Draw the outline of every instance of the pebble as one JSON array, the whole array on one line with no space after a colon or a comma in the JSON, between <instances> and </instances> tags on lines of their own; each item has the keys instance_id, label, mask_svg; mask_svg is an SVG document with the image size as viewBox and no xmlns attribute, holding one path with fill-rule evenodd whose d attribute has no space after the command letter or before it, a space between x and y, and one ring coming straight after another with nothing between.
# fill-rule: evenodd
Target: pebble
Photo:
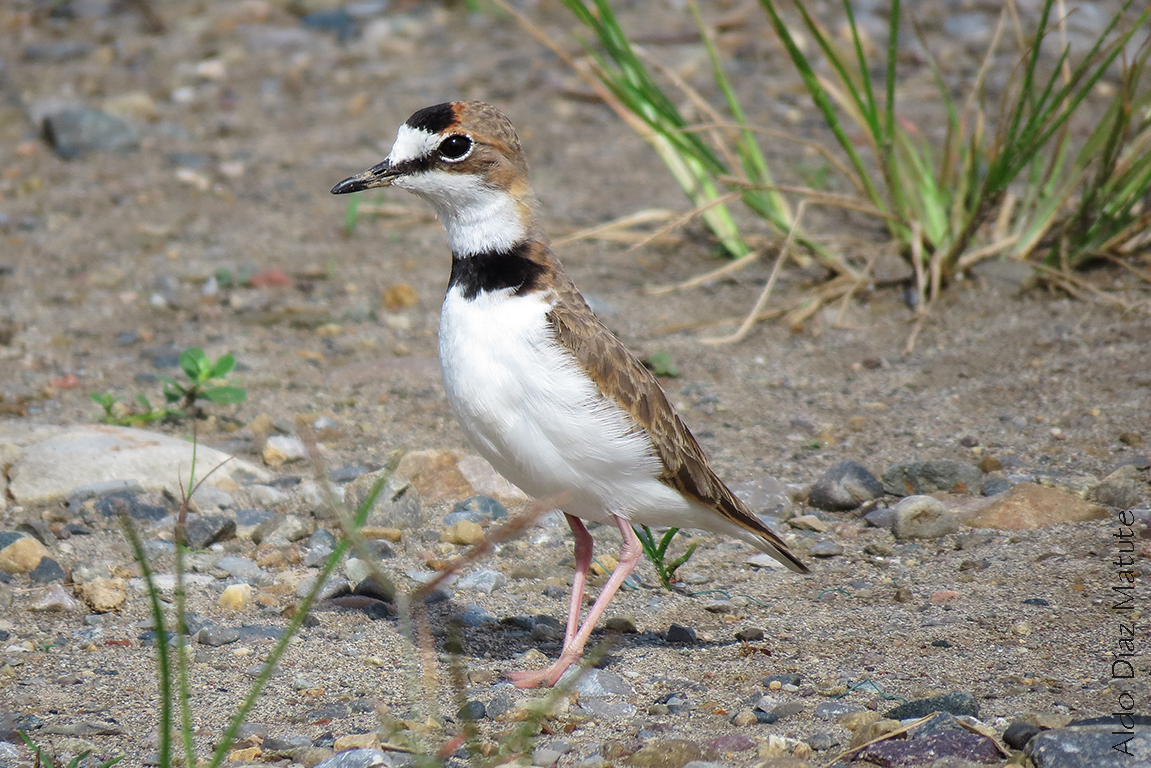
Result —
<instances>
[{"instance_id":1,"label":"pebble","mask_svg":"<svg viewBox=\"0 0 1151 768\"><path fill-rule=\"evenodd\" d=\"M356 464L351 465L346 465L333 470L329 474L329 479L333 482L339 484L346 484L369 472L368 468L362 465Z\"/></svg>"},{"instance_id":2,"label":"pebble","mask_svg":"<svg viewBox=\"0 0 1151 768\"><path fill-rule=\"evenodd\" d=\"M449 527L459 520L467 520L478 523L486 520L490 521L508 517L508 512L504 505L495 499L485 495L475 495L457 503L449 514L445 517L444 526Z\"/></svg>"},{"instance_id":3,"label":"pebble","mask_svg":"<svg viewBox=\"0 0 1151 768\"><path fill-rule=\"evenodd\" d=\"M954 715L967 715L978 718L979 714L979 704L972 694L965 692L952 692L940 696L910 701L894 708L885 713L886 718L900 720L919 718L937 711L950 713Z\"/></svg>"},{"instance_id":4,"label":"pebble","mask_svg":"<svg viewBox=\"0 0 1151 768\"><path fill-rule=\"evenodd\" d=\"M252 539L255 543L276 546L281 546L306 538L311 532L311 527L309 523L301 518L294 515L276 515L257 526L252 535Z\"/></svg>"},{"instance_id":5,"label":"pebble","mask_svg":"<svg viewBox=\"0 0 1151 768\"><path fill-rule=\"evenodd\" d=\"M233 498L231 493L211 485L203 484L198 487L192 495L192 499L201 510L212 509L226 509L233 506Z\"/></svg>"},{"instance_id":6,"label":"pebble","mask_svg":"<svg viewBox=\"0 0 1151 768\"><path fill-rule=\"evenodd\" d=\"M973 493L982 486L982 473L977 467L958 461L941 459L937 460L898 462L887 469L882 480L882 487L887 493L897 496L908 496L941 491L964 494Z\"/></svg>"},{"instance_id":7,"label":"pebble","mask_svg":"<svg viewBox=\"0 0 1151 768\"><path fill-rule=\"evenodd\" d=\"M248 558L232 555L227 555L218 559L212 564L213 568L224 572L234 578L249 580L256 580L263 576L264 572L255 562Z\"/></svg>"},{"instance_id":8,"label":"pebble","mask_svg":"<svg viewBox=\"0 0 1151 768\"><path fill-rule=\"evenodd\" d=\"M473 721L483 719L487 714L485 705L482 701L472 700L465 703L459 710L457 714L460 719Z\"/></svg>"},{"instance_id":9,"label":"pebble","mask_svg":"<svg viewBox=\"0 0 1151 768\"><path fill-rule=\"evenodd\" d=\"M601 719L624 719L634 717L638 710L631 703L610 701L602 698L589 697L579 701L579 706L588 716Z\"/></svg>"},{"instance_id":10,"label":"pebble","mask_svg":"<svg viewBox=\"0 0 1151 768\"><path fill-rule=\"evenodd\" d=\"M125 152L136 149L139 143L138 130L129 121L100 110L88 108L70 108L48 115L43 120L44 137L59 157L68 160L76 159L94 152Z\"/></svg>"},{"instance_id":11,"label":"pebble","mask_svg":"<svg viewBox=\"0 0 1151 768\"><path fill-rule=\"evenodd\" d=\"M275 468L306 459L308 455L307 447L300 439L284 435L272 435L266 439L262 455L265 464Z\"/></svg>"},{"instance_id":12,"label":"pebble","mask_svg":"<svg viewBox=\"0 0 1151 768\"><path fill-rule=\"evenodd\" d=\"M863 707L843 700L831 700L820 702L815 708L813 716L818 719L827 720L836 720L841 717L850 713L859 712L863 711Z\"/></svg>"},{"instance_id":13,"label":"pebble","mask_svg":"<svg viewBox=\"0 0 1151 768\"><path fill-rule=\"evenodd\" d=\"M483 540L484 536L482 527L477 523L466 520L460 520L448 527L441 537L441 541L463 546L469 546Z\"/></svg>"},{"instance_id":14,"label":"pebble","mask_svg":"<svg viewBox=\"0 0 1151 768\"><path fill-rule=\"evenodd\" d=\"M844 550L843 546L831 540L825 539L817 542L808 550L808 554L814 557L823 558L828 558L837 556L843 554Z\"/></svg>"},{"instance_id":15,"label":"pebble","mask_svg":"<svg viewBox=\"0 0 1151 768\"><path fill-rule=\"evenodd\" d=\"M788 525L795 529L806 530L822 533L831 529L831 524L821 519L814 515L809 514L792 518L788 521Z\"/></svg>"},{"instance_id":16,"label":"pebble","mask_svg":"<svg viewBox=\"0 0 1151 768\"><path fill-rule=\"evenodd\" d=\"M1140 503L1140 495L1137 483L1134 477L1136 470L1129 466L1120 469L1104 479L1091 493L1092 499L1097 503L1120 510L1132 509Z\"/></svg>"},{"instance_id":17,"label":"pebble","mask_svg":"<svg viewBox=\"0 0 1151 768\"><path fill-rule=\"evenodd\" d=\"M313 764L313 768L371 768L375 766L392 766L388 754L378 749L353 749L339 753ZM299 754L293 754L292 758L299 761Z\"/></svg>"},{"instance_id":18,"label":"pebble","mask_svg":"<svg viewBox=\"0 0 1151 768\"><path fill-rule=\"evenodd\" d=\"M859 508L864 502L883 496L884 490L879 481L862 464L846 460L837 463L825 471L813 486L808 501L809 506L828 511L844 511Z\"/></svg>"},{"instance_id":19,"label":"pebble","mask_svg":"<svg viewBox=\"0 0 1151 768\"><path fill-rule=\"evenodd\" d=\"M209 626L203 628L196 634L197 643L211 647L219 647L233 643L239 640L241 636L237 629L223 627Z\"/></svg>"},{"instance_id":20,"label":"pebble","mask_svg":"<svg viewBox=\"0 0 1151 768\"><path fill-rule=\"evenodd\" d=\"M397 485L389 482L380 492L365 522L365 527L393 528L405 530L410 529L419 529L427 522L420 495L416 489L406 484ZM361 475L346 486L345 502L349 509L357 509L362 505L371 489L383 473L383 470Z\"/></svg>"},{"instance_id":21,"label":"pebble","mask_svg":"<svg viewBox=\"0 0 1151 768\"><path fill-rule=\"evenodd\" d=\"M461 578L456 585L457 589L464 590L469 589L488 594L507 585L509 580L505 574L492 569L482 569L468 574Z\"/></svg>"},{"instance_id":22,"label":"pebble","mask_svg":"<svg viewBox=\"0 0 1151 768\"><path fill-rule=\"evenodd\" d=\"M78 612L82 610L82 604L66 592L60 584L53 584L29 606L29 610L36 612Z\"/></svg>"},{"instance_id":23,"label":"pebble","mask_svg":"<svg viewBox=\"0 0 1151 768\"><path fill-rule=\"evenodd\" d=\"M764 631L759 628L745 628L735 632L735 639L744 642L751 642L763 640L764 636Z\"/></svg>"},{"instance_id":24,"label":"pebble","mask_svg":"<svg viewBox=\"0 0 1151 768\"><path fill-rule=\"evenodd\" d=\"M764 553L758 553L747 558L744 562L749 565L759 568L766 568L774 570L784 570L786 567L775 558L768 554Z\"/></svg>"},{"instance_id":25,"label":"pebble","mask_svg":"<svg viewBox=\"0 0 1151 768\"><path fill-rule=\"evenodd\" d=\"M610 617L603 623L604 628L609 631L627 634L635 634L639 632L633 616L626 614L621 614Z\"/></svg>"},{"instance_id":26,"label":"pebble","mask_svg":"<svg viewBox=\"0 0 1151 768\"><path fill-rule=\"evenodd\" d=\"M226 540L235 536L236 524L233 519L219 515L198 515L188 521L186 528L187 544L192 550L202 550L217 542Z\"/></svg>"},{"instance_id":27,"label":"pebble","mask_svg":"<svg viewBox=\"0 0 1151 768\"><path fill-rule=\"evenodd\" d=\"M0 551L0 571L16 574L32 572L49 553L46 547L35 538L21 533L17 533Z\"/></svg>"},{"instance_id":28,"label":"pebble","mask_svg":"<svg viewBox=\"0 0 1151 768\"><path fill-rule=\"evenodd\" d=\"M711 761L717 759L718 755L715 751L687 739L655 739L631 754L626 763L637 768L683 768L688 762L703 760Z\"/></svg>"},{"instance_id":29,"label":"pebble","mask_svg":"<svg viewBox=\"0 0 1151 768\"><path fill-rule=\"evenodd\" d=\"M981 495L987 497L994 496L1007 491L1014 485L1011 480L1001 475L989 475L985 477L981 486Z\"/></svg>"},{"instance_id":30,"label":"pebble","mask_svg":"<svg viewBox=\"0 0 1151 768\"><path fill-rule=\"evenodd\" d=\"M1028 742L1042 730L1034 725L1020 721L1016 721L1009 725L1004 732L1002 737L1004 742L1013 749L1023 750Z\"/></svg>"},{"instance_id":31,"label":"pebble","mask_svg":"<svg viewBox=\"0 0 1151 768\"><path fill-rule=\"evenodd\" d=\"M245 489L251 500L255 503L265 507L275 507L286 503L291 499L288 495L278 489L271 486L259 484L254 484L249 486Z\"/></svg>"},{"instance_id":32,"label":"pebble","mask_svg":"<svg viewBox=\"0 0 1151 768\"><path fill-rule=\"evenodd\" d=\"M216 603L221 607L227 610L237 611L244 610L250 603L253 591L251 586L246 584L233 584L225 588Z\"/></svg>"},{"instance_id":33,"label":"pebble","mask_svg":"<svg viewBox=\"0 0 1151 768\"><path fill-rule=\"evenodd\" d=\"M465 606L463 611L453 617L453 620L469 627L478 627L484 624L499 624L498 618L489 611L476 604L472 603Z\"/></svg>"},{"instance_id":34,"label":"pebble","mask_svg":"<svg viewBox=\"0 0 1151 768\"><path fill-rule=\"evenodd\" d=\"M617 674L597 669L593 669L588 671L579 678L576 688L581 697L603 697L619 695L635 695L635 690L633 686ZM570 670L563 676L569 678L578 674L580 670Z\"/></svg>"},{"instance_id":35,"label":"pebble","mask_svg":"<svg viewBox=\"0 0 1151 768\"><path fill-rule=\"evenodd\" d=\"M870 511L864 517L865 522L872 527L884 529L891 529L894 523L894 509L887 507L881 507Z\"/></svg>"},{"instance_id":36,"label":"pebble","mask_svg":"<svg viewBox=\"0 0 1151 768\"><path fill-rule=\"evenodd\" d=\"M1038 768L1129 768L1146 763L1140 758L1151 753L1151 728L1137 726L1132 734L1119 734L1115 731L1128 731L1112 721L1106 725L1084 725L1043 731L1033 736L1024 747L1024 752ZM1116 747L1121 744L1127 754Z\"/></svg>"},{"instance_id":37,"label":"pebble","mask_svg":"<svg viewBox=\"0 0 1151 768\"><path fill-rule=\"evenodd\" d=\"M666 633L666 639L668 643L687 645L694 645L698 642L696 632L692 628L673 623L669 627Z\"/></svg>"},{"instance_id":38,"label":"pebble","mask_svg":"<svg viewBox=\"0 0 1151 768\"><path fill-rule=\"evenodd\" d=\"M959 523L955 515L940 501L930 496L912 495L901 500L893 509L893 531L898 539L936 539L959 530Z\"/></svg>"}]
</instances>

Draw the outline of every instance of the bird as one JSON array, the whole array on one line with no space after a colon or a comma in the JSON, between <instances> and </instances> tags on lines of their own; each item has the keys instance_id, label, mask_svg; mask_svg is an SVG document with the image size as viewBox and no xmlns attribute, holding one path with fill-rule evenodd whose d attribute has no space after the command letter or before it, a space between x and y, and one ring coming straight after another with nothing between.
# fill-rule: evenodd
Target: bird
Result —
<instances>
[{"instance_id":1,"label":"bird","mask_svg":"<svg viewBox=\"0 0 1151 768\"><path fill-rule=\"evenodd\" d=\"M506 478L535 499L557 499L575 539L575 570L564 639L559 657L545 669L510 672L506 675L516 687L553 686L580 657L597 621L639 559L643 549L632 525L702 529L748 542L795 572L808 573L806 565L715 475L701 447L670 402L653 373L597 318L554 254L544 232L524 150L510 119L495 107L479 101L456 101L420 108L399 127L393 147L383 161L334 185L332 195L395 186L430 202L446 232L453 260L439 324L439 359L447 399L466 438ZM618 562L584 620L580 619L593 542L584 521L616 525L623 539Z\"/></svg>"}]
</instances>

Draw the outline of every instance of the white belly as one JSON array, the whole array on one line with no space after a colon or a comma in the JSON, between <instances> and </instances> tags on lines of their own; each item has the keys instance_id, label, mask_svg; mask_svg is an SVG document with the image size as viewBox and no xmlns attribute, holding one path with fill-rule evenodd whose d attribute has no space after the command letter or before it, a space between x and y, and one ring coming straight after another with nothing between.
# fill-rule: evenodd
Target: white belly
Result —
<instances>
[{"instance_id":1,"label":"white belly","mask_svg":"<svg viewBox=\"0 0 1151 768\"><path fill-rule=\"evenodd\" d=\"M551 306L538 295L514 296L508 291L482 293L473 300L464 299L458 289L451 289L444 302L440 327L440 360L447 397L466 436L500 473L527 493L541 499L563 494L562 509L581 518L604 521L614 514L642 523L673 526L681 516L690 515L689 505L678 493L656 480L662 469L647 436L637 429L626 412L602 396L572 355L554 342L545 317Z\"/></svg>"}]
</instances>

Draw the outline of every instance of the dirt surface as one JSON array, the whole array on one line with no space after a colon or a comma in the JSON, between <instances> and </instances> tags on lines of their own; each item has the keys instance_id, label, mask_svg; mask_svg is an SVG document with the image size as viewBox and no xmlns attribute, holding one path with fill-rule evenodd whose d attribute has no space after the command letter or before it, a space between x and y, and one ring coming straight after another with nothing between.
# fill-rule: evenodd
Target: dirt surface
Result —
<instances>
[{"instance_id":1,"label":"dirt surface","mask_svg":"<svg viewBox=\"0 0 1151 768\"><path fill-rule=\"evenodd\" d=\"M351 237L345 233L345 200L327 194L332 184L381 160L399 124L415 109L444 100L479 97L503 108L521 132L553 237L647 207L684 209L683 199L654 154L564 67L505 17L423 5L362 20L350 41L307 27L278 3L160 3L166 31L150 34L132 11L77 2L77 15L50 18L40 3L0 6L0 404L11 423L88 424L100 418L89 392L158 396L153 360L190 346L236 354L248 402L213 409L199 436L207 444L244 448L242 427L261 413L289 426L295 414L332 417L338 425L324 442L329 465L382 464L393 450L468 449L448 407L435 363L438 308L450 263L443 233L417 201L396 194L363 202L406 209L399 216L361 216ZM989 280L969 279L946 290L907 354L913 318L899 283L863 287L849 306L818 312L799 333L769 322L734 347L701 344L751 307L769 273L763 264L691 291L653 297L642 288L686 279L718 265L707 239L690 230L678 243L626 252L623 245L583 240L558 255L610 327L642 356L667 351L682 375L665 386L724 479L738 484L767 476L806 485L840 459L857 460L879 475L895 460L1013 458L1016 467L1103 478L1151 441L1151 320L1040 288L1022 292ZM754 598L728 615L704 611L709 598L661 591L643 564L644 588L619 594L608 614L632 614L641 634L617 636L607 668L635 685L632 718L561 716L555 726L574 747L562 762L578 762L607 739L632 740L643 723L698 742L727 733L805 737L826 730L845 746L851 733L813 715L818 681L873 682L886 694L909 699L955 689L974 693L995 730L1028 711L1078 718L1111 713L1118 695L1109 671L1120 622L1111 612L1113 519L991 535L972 550L958 549L956 536L906 546L846 513L825 516L845 554L815 561L807 578L744 564L752 550L708 537L684 572L707 575L698 587ZM114 718L124 734L91 737L103 755L126 753L131 766L151 752L158 709L152 651L137 640L147 604L138 593L106 623L102 642L41 648L84 628L82 617L28 613L32 584L16 579L14 605L0 610L14 639L35 644L13 680L0 680L4 705L52 724ZM337 735L374 728L371 711L326 720L314 710L363 698L402 716L412 713L395 623L331 610L291 650L251 718L274 734ZM498 617L546 613L563 620L567 599L543 596L544 583L570 577L570 538L517 546L486 563L513 576L510 587L476 599L463 594L430 609L433 628L474 600ZM137 91L138 149L62 160L46 143L28 116L52 98L100 107ZM215 743L270 645L255 641L196 651L191 692L201 750ZM815 116L790 75L752 75L745 86L749 119L817 136ZM490 702L499 675L535 642L487 625L464 633L474 698ZM635 12L624 18L645 25L657 54L704 87L707 63L699 43L676 41L687 17ZM763 675L799 672L801 713L774 725L737 729L728 719L764 693ZM747 25L724 38L737 66L753 73L789 71L753 7ZM112 527L73 540L65 561L129 555ZM227 621L284 625L278 609L228 618L211 593L192 595L192 610ZM882 245L875 223L828 214L821 225L859 238L860 254ZM957 81L979 63L970 49L927 24ZM1146 307L1147 286L1117 268L1085 277ZM220 269L265 276L282 269L290 285L208 289ZM408 536L388 568L422 568L435 544ZM65 41L89 45L77 59L26 60L28 46ZM784 177L801 175L804 158L788 143L764 137ZM683 690L693 708L675 716L644 714L660 696ZM673 621L696 629L702 643L683 649L657 637ZM777 293L792 296L823 276L789 266ZM0 516L4 529L53 511L9 506ZM557 34L573 26L550 2L534 12ZM903 86L924 93L926 70L910 56ZM767 633L751 650L732 639L734 631L753 626ZM453 717L457 706L441 681L435 714ZM732 766L757 763L755 749L718 756ZM612 552L619 537L597 529L597 554ZM494 740L507 724L484 720L480 732ZM864 705L877 695L867 686L847 698ZM798 550L810 549L810 534L791 531ZM1138 682L1135 695L1144 708L1151 689ZM928 599L945 589L960 593L940 604ZM77 686L55 682L66 673L82 676ZM189 423L154 428L187 435ZM251 557L251 541L228 546Z\"/></svg>"}]
</instances>

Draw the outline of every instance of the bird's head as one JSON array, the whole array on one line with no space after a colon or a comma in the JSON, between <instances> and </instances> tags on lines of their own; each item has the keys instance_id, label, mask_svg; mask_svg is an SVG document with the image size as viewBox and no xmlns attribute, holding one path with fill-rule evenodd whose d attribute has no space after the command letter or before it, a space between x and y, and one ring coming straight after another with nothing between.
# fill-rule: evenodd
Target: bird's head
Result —
<instances>
[{"instance_id":1,"label":"bird's head","mask_svg":"<svg viewBox=\"0 0 1151 768\"><path fill-rule=\"evenodd\" d=\"M448 234L453 253L460 257L509 249L523 240L534 227L535 201L528 179L527 163L518 137L508 117L490 105L475 101L443 103L417 111L402 126L386 160L337 184L330 192L342 194L389 186L400 187L429 201L436 210Z\"/></svg>"}]
</instances>

